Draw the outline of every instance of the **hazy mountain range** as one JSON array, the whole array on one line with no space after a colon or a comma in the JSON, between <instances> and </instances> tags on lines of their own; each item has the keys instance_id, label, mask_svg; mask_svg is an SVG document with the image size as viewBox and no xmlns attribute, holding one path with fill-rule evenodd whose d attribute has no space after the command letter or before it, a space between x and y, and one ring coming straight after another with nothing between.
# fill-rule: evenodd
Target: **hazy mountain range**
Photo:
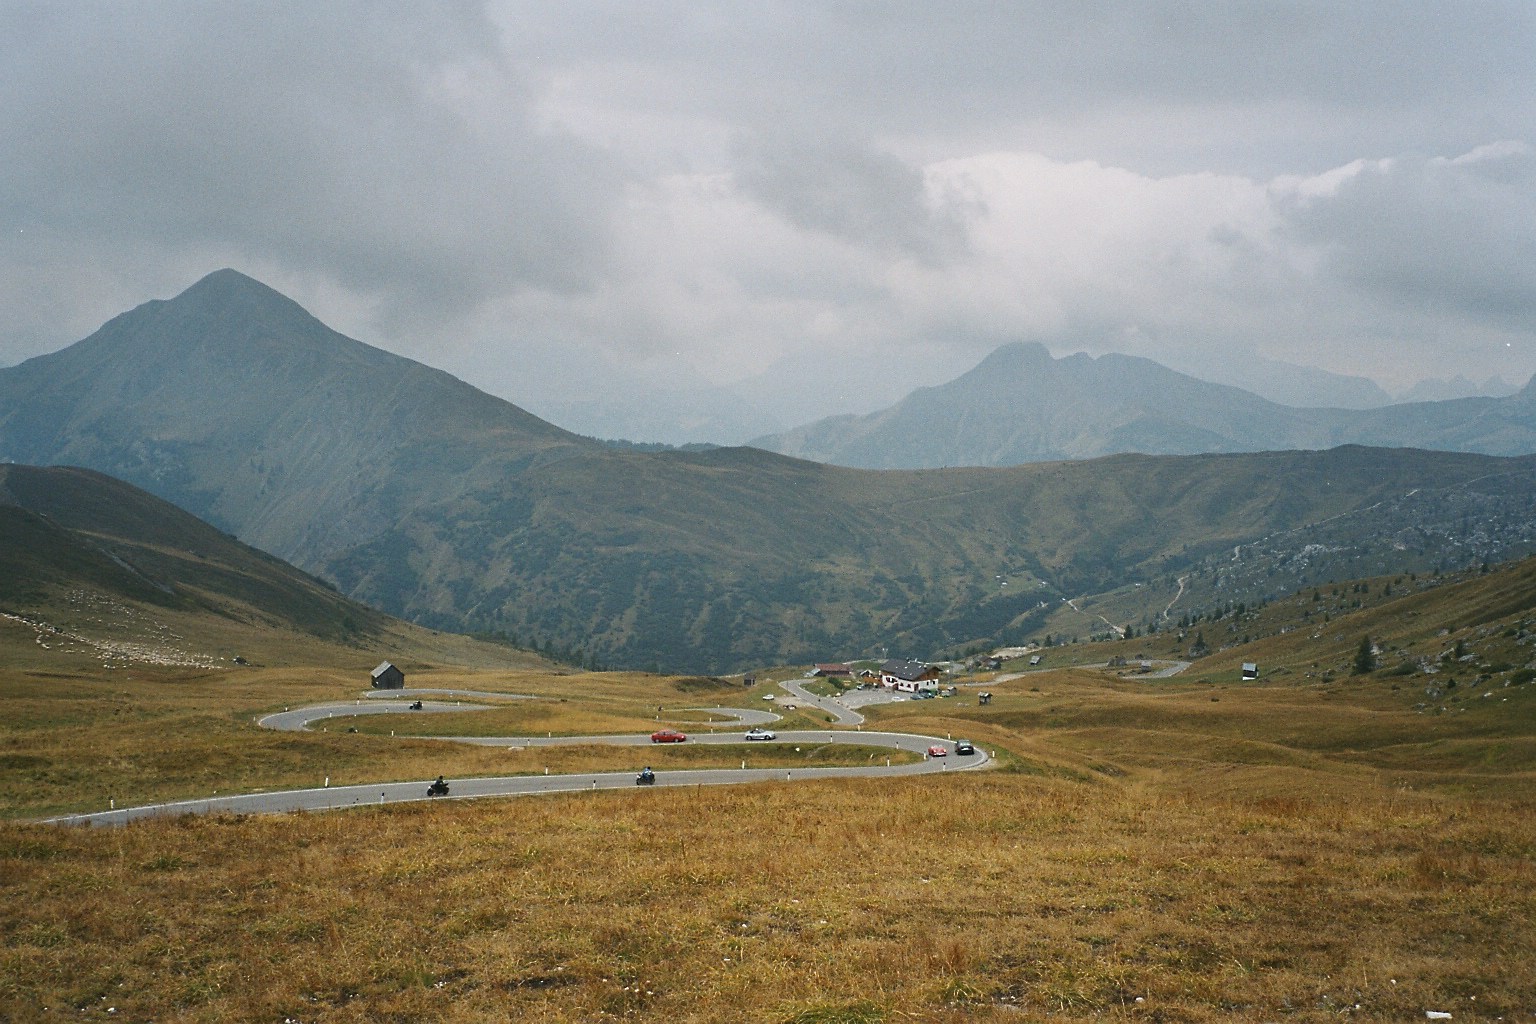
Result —
<instances>
[{"instance_id":1,"label":"hazy mountain range","mask_svg":"<svg viewBox=\"0 0 1536 1024\"><path fill-rule=\"evenodd\" d=\"M1368 409L1393 404L1396 399L1373 380L1359 376L1349 376L1247 354L1243 358L1184 365L1165 360L1171 368L1205 381L1237 387L1278 404L1300 408L1315 407L1354 409Z\"/></svg>"},{"instance_id":2,"label":"hazy mountain range","mask_svg":"<svg viewBox=\"0 0 1536 1024\"><path fill-rule=\"evenodd\" d=\"M940 387L920 389L891 407L868 415L830 417L787 432L753 439L752 446L834 465L879 469L1014 465L1049 460L1090 458L1122 452L1177 454L1329 448L1345 444L1423 448L1508 455L1536 452L1536 380L1514 396L1394 405L1374 409L1298 408L1277 404L1240 389L1199 380L1143 358L1116 354L1054 358L1040 343L1004 345L966 374Z\"/></svg>"},{"instance_id":3,"label":"hazy mountain range","mask_svg":"<svg viewBox=\"0 0 1536 1024\"><path fill-rule=\"evenodd\" d=\"M1396 397L1398 402L1446 401L1464 398L1487 397L1509 397L1523 390L1518 386L1509 384L1497 375L1479 383L1459 374L1449 379L1432 379L1421 381Z\"/></svg>"},{"instance_id":4,"label":"hazy mountain range","mask_svg":"<svg viewBox=\"0 0 1536 1024\"><path fill-rule=\"evenodd\" d=\"M1393 404L1438 401L1480 397L1509 397L1521 389L1496 375L1478 384L1461 375L1448 379L1425 379L1397 393L1390 393L1367 377L1338 374L1315 368L1251 355L1218 363L1182 364L1168 360L1166 365L1200 379L1241 388L1277 404L1305 408L1371 409Z\"/></svg>"},{"instance_id":5,"label":"hazy mountain range","mask_svg":"<svg viewBox=\"0 0 1536 1024\"><path fill-rule=\"evenodd\" d=\"M697 443L731 445L788 432L827 415L871 414L899 401L905 394L875 395L867 382L852 375L832 379L802 359L792 365L776 364L753 378L725 386L699 382L653 385L630 392L596 397L579 392L529 395L519 401L541 417L593 436L680 444ZM1461 376L1421 381L1395 396L1367 377L1340 374L1248 354L1241 359L1186 364L1162 359L1163 364L1198 380L1240 388L1276 404L1296 408L1369 409L1407 402L1441 401L1475 397L1508 397L1521 389L1495 376L1479 384ZM1101 347L1106 339L1075 336L1041 342L1056 351L1072 351L1076 346Z\"/></svg>"},{"instance_id":6,"label":"hazy mountain range","mask_svg":"<svg viewBox=\"0 0 1536 1024\"><path fill-rule=\"evenodd\" d=\"M749 448L652 452L615 448L569 433L441 372L338 335L290 300L235 271L219 271L172 300L144 303L67 349L0 371L0 461L86 466L127 480L337 585L348 596L432 626L501 631L520 641L614 664L696 671L841 657L882 649L917 656L972 639L1029 637L1051 602L1173 572L1232 545L1278 536L1304 547L1310 529L1413 492L1442 494L1494 486L1518 508L1536 508L1536 458L1357 448L1169 458L1137 455L999 469L875 472L830 467ZM1258 399L1224 388L1239 413ZM1000 358L1052 362L1023 347Z\"/></svg>"}]
</instances>

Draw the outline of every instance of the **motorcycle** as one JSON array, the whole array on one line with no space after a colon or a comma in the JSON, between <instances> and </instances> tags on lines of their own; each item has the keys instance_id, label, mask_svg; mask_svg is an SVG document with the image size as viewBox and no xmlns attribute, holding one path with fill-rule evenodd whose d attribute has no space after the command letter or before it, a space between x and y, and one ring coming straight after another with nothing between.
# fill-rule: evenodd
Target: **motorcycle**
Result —
<instances>
[{"instance_id":1,"label":"motorcycle","mask_svg":"<svg viewBox=\"0 0 1536 1024\"><path fill-rule=\"evenodd\" d=\"M447 783L440 778L429 785L427 792L428 797L445 796L449 794L449 787Z\"/></svg>"},{"instance_id":2,"label":"motorcycle","mask_svg":"<svg viewBox=\"0 0 1536 1024\"><path fill-rule=\"evenodd\" d=\"M651 772L643 772L636 775L635 783L637 786L650 785L655 785L655 774Z\"/></svg>"},{"instance_id":3,"label":"motorcycle","mask_svg":"<svg viewBox=\"0 0 1536 1024\"><path fill-rule=\"evenodd\" d=\"M409 710L423 710L423 703L421 700L417 700L409 705Z\"/></svg>"}]
</instances>

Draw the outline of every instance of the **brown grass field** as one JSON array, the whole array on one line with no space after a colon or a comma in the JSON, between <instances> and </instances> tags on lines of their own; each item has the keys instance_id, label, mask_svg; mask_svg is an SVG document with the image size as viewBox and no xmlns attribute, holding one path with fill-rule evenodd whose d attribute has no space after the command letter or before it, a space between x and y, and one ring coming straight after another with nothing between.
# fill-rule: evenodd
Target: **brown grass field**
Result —
<instances>
[{"instance_id":1,"label":"brown grass field","mask_svg":"<svg viewBox=\"0 0 1536 1024\"><path fill-rule=\"evenodd\" d=\"M370 658L338 651L323 667L113 670L0 645L1 730L0 1021L311 1022L669 1021L810 1024L918 1021L1407 1021L1446 1011L1456 1022L1536 1019L1536 687L1522 675L1535 622L1528 590L1512 604L1451 591L1396 618L1376 607L1301 646L1289 664L1282 640L1263 640L1266 680L1236 684L1242 647L1211 656L1180 679L1148 681L1085 668L974 682L997 695L986 708L970 697L887 706L876 725L966 736L999 752L998 770L924 777L549 796L268 817L159 820L114 830L65 829L25 821L54 811L101 808L108 793L156 798L288 785L538 771L546 758L571 771L710 756L701 750L575 748L527 753L390 737L365 718L356 733L271 734L250 724L260 712L356 695ZM485 717L491 735L511 725L581 735L626 722L639 731L721 702L761 708L761 691L637 674L584 675L422 663L410 683L538 694ZM1350 677L1346 660L1365 631L1384 638L1381 669ZM1439 658L1438 674L1403 673L1401 665ZM474 715L442 716L448 731L472 731ZM1459 639L1469 654L1440 658Z\"/></svg>"}]
</instances>

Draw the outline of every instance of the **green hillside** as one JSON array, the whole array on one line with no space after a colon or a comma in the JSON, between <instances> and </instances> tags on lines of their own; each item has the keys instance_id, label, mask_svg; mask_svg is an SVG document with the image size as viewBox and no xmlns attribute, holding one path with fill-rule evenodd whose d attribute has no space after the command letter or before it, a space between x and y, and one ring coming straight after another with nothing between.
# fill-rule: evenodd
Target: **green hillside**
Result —
<instances>
[{"instance_id":1,"label":"green hillside","mask_svg":"<svg viewBox=\"0 0 1536 1024\"><path fill-rule=\"evenodd\" d=\"M5 613L7 661L76 669L87 663L205 666L238 656L246 660L289 662L310 658L375 663L380 654L409 661L464 660L449 653L454 643L346 598L321 581L228 536L166 502L132 486L90 470L0 465L0 613ZM470 661L524 667L545 666L543 658L497 646L484 646Z\"/></svg>"},{"instance_id":2,"label":"green hillside","mask_svg":"<svg viewBox=\"0 0 1536 1024\"><path fill-rule=\"evenodd\" d=\"M1052 667L1101 665L1115 658L1127 659L1121 674L1138 677L1138 659L1190 659L1191 665L1177 681L1230 685L1239 683L1243 663L1259 666L1257 685L1308 686L1335 684L1399 694L1391 703L1442 712L1488 693L1536 682L1536 556L1499 566L1466 568L1443 574L1404 573L1371 578L1334 580L1302 588L1256 604L1221 602L1186 609L1170 624L1129 638L1062 644L1047 652L1044 662ZM1363 640L1373 650L1369 669L1358 664ZM1021 658L1009 670L1026 665Z\"/></svg>"}]
</instances>

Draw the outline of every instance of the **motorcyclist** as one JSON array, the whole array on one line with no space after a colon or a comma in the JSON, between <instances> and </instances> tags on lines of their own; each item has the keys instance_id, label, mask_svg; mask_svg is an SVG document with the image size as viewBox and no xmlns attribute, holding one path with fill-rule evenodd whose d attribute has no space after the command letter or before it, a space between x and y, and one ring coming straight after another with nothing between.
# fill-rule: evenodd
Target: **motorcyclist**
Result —
<instances>
[{"instance_id":1,"label":"motorcyclist","mask_svg":"<svg viewBox=\"0 0 1536 1024\"><path fill-rule=\"evenodd\" d=\"M644 782L649 783L654 782L655 774L650 766L646 766L640 774L639 778Z\"/></svg>"},{"instance_id":2,"label":"motorcyclist","mask_svg":"<svg viewBox=\"0 0 1536 1024\"><path fill-rule=\"evenodd\" d=\"M439 775L429 788L429 794L446 794L449 788L443 776Z\"/></svg>"}]
</instances>

